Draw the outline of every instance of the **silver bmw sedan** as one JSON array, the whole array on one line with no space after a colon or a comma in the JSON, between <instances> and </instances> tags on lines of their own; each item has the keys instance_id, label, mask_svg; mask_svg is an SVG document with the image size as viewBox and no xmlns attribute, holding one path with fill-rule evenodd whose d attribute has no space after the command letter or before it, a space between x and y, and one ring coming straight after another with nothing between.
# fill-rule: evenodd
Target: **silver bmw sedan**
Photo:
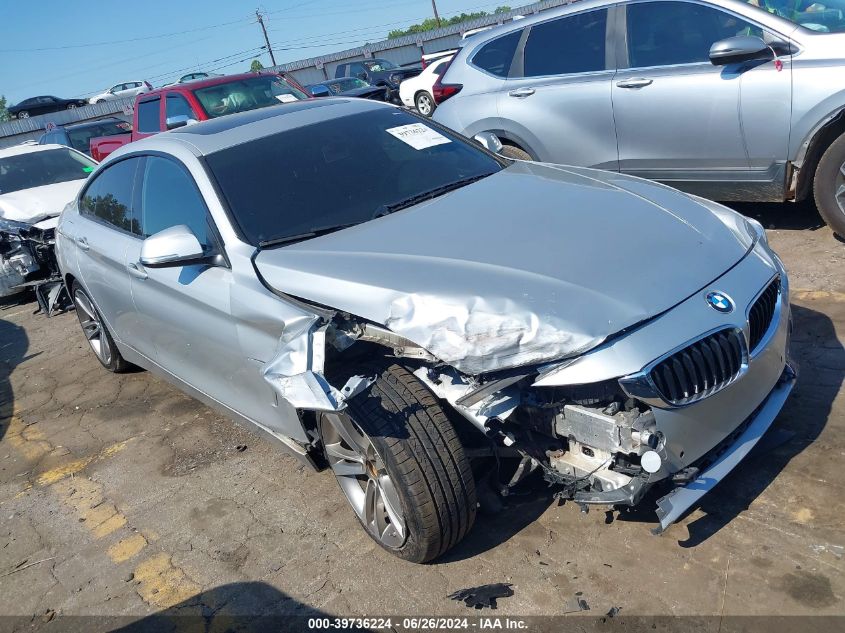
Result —
<instances>
[{"instance_id":1,"label":"silver bmw sedan","mask_svg":"<svg viewBox=\"0 0 845 633\"><path fill-rule=\"evenodd\" d=\"M61 217L56 244L60 266L90 348L106 369L118 372L135 365L154 371L209 405L258 430L316 469L330 468L364 529L381 546L403 559L424 563L441 555L468 534L476 516L478 486L494 477L505 491L531 476L545 479L563 500L610 506L637 505L651 487L660 490L655 531L664 530L709 491L746 455L773 422L796 380L788 358L790 323L787 276L759 224L719 205L639 178L588 169L510 161L428 120L389 105L362 100L324 99L282 105L188 126L125 146L98 167Z\"/></svg>"}]
</instances>

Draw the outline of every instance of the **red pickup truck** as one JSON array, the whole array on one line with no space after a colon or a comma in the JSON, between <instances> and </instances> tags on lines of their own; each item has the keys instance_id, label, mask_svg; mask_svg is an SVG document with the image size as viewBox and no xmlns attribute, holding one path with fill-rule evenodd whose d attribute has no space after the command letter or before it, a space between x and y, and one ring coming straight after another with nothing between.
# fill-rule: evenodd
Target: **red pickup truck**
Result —
<instances>
[{"instance_id":1,"label":"red pickup truck","mask_svg":"<svg viewBox=\"0 0 845 633\"><path fill-rule=\"evenodd\" d=\"M171 85L138 95L135 102L132 134L92 138L90 142L91 156L99 162L122 145L168 130L229 114L310 98L308 91L292 78L278 73L266 72L224 76L182 84Z\"/></svg>"}]
</instances>

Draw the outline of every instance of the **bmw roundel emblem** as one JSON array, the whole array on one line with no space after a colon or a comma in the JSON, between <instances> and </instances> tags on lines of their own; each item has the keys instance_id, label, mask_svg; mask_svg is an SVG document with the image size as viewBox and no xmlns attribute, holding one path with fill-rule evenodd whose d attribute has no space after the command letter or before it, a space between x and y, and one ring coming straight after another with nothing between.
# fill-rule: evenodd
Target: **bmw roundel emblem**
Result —
<instances>
[{"instance_id":1,"label":"bmw roundel emblem","mask_svg":"<svg viewBox=\"0 0 845 633\"><path fill-rule=\"evenodd\" d=\"M732 300L726 295L717 291L707 293L706 299L708 304L714 309L722 313L730 313L734 307Z\"/></svg>"}]
</instances>

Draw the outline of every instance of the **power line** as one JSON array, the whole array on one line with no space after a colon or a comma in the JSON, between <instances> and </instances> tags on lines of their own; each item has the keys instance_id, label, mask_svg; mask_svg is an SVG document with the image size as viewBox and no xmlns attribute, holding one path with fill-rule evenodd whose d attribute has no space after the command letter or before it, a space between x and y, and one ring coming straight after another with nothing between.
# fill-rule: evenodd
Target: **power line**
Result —
<instances>
[{"instance_id":1,"label":"power line","mask_svg":"<svg viewBox=\"0 0 845 633\"><path fill-rule=\"evenodd\" d=\"M242 19L238 20L192 29L163 34L118 40L57 46L25 49L0 49L1 53L22 52L36 52L75 49L109 45L129 43L141 41L145 41L193 33L251 21L251 19Z\"/></svg>"}]
</instances>

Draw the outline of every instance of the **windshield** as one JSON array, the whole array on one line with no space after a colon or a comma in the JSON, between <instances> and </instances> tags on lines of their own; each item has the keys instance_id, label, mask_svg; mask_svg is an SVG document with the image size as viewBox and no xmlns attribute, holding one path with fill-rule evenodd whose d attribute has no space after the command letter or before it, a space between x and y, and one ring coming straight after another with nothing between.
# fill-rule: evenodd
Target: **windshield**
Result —
<instances>
[{"instance_id":1,"label":"windshield","mask_svg":"<svg viewBox=\"0 0 845 633\"><path fill-rule=\"evenodd\" d=\"M809 29L821 32L840 32L845 31L845 0L746 0L751 4Z\"/></svg>"},{"instance_id":2,"label":"windshield","mask_svg":"<svg viewBox=\"0 0 845 633\"><path fill-rule=\"evenodd\" d=\"M330 91L334 94L339 94L342 92L359 88L369 87L370 84L358 78L344 78L346 79L339 80L326 84Z\"/></svg>"},{"instance_id":3,"label":"windshield","mask_svg":"<svg viewBox=\"0 0 845 633\"><path fill-rule=\"evenodd\" d=\"M32 152L0 158L0 195L62 182L86 178L96 165L92 160L68 149L52 149L48 150Z\"/></svg>"},{"instance_id":4,"label":"windshield","mask_svg":"<svg viewBox=\"0 0 845 633\"><path fill-rule=\"evenodd\" d=\"M363 62L367 69L373 72L379 72L388 70L392 70L398 67L390 61L381 59L376 60L368 61Z\"/></svg>"},{"instance_id":5,"label":"windshield","mask_svg":"<svg viewBox=\"0 0 845 633\"><path fill-rule=\"evenodd\" d=\"M304 93L290 85L283 79L276 75L263 75L197 89L193 91L209 118L295 101L308 98Z\"/></svg>"},{"instance_id":6,"label":"windshield","mask_svg":"<svg viewBox=\"0 0 845 633\"><path fill-rule=\"evenodd\" d=\"M81 152L86 153L90 153L90 141L92 138L131 133L131 124L124 122L115 121L113 122L105 122L76 129L66 129L71 147Z\"/></svg>"},{"instance_id":7,"label":"windshield","mask_svg":"<svg viewBox=\"0 0 845 633\"><path fill-rule=\"evenodd\" d=\"M464 180L486 176L502 169L502 164L458 135L432 126L410 113L391 108L380 109L323 121L247 142L209 155L206 160L221 189L235 221L248 241L254 244L365 222L385 213L386 207Z\"/></svg>"}]
</instances>

